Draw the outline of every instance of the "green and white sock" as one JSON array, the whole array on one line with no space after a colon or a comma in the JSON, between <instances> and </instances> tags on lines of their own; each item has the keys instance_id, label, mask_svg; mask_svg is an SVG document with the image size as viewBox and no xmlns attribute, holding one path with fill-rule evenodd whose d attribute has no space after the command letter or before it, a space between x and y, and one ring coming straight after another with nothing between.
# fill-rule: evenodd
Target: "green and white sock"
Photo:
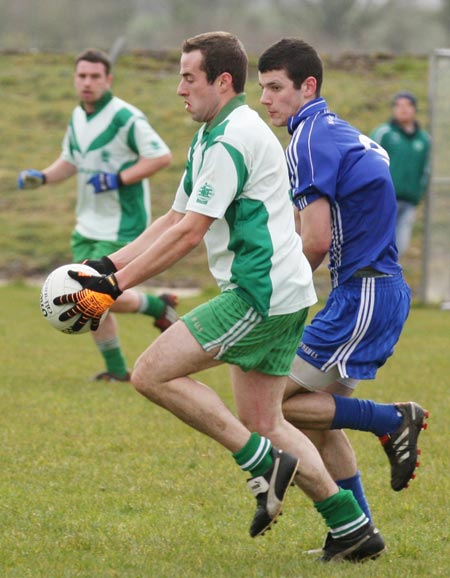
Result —
<instances>
[{"instance_id":1,"label":"green and white sock","mask_svg":"<svg viewBox=\"0 0 450 578\"><path fill-rule=\"evenodd\" d=\"M121 350L118 338L115 338L97 343L97 346L105 362L106 368L107 371L121 377L125 376L127 373L127 367L125 359Z\"/></svg>"},{"instance_id":2,"label":"green and white sock","mask_svg":"<svg viewBox=\"0 0 450 578\"><path fill-rule=\"evenodd\" d=\"M326 524L329 528L333 538L340 538L357 530L363 526L369 521L350 490L345 490L340 488L338 493L333 495L321 502L314 502L315 509L322 515Z\"/></svg>"},{"instance_id":3,"label":"green and white sock","mask_svg":"<svg viewBox=\"0 0 450 578\"><path fill-rule=\"evenodd\" d=\"M141 293L140 296L141 301L140 306L138 311L146 315L154 317L155 319L159 319L162 315L166 306L164 302L159 297L149 294Z\"/></svg>"},{"instance_id":4,"label":"green and white sock","mask_svg":"<svg viewBox=\"0 0 450 578\"><path fill-rule=\"evenodd\" d=\"M269 469L273 463L273 459L271 451L272 447L271 441L255 432L251 434L251 435L247 443L237 452L232 454L235 460L242 470L250 472L253 478L261 475Z\"/></svg>"}]
</instances>

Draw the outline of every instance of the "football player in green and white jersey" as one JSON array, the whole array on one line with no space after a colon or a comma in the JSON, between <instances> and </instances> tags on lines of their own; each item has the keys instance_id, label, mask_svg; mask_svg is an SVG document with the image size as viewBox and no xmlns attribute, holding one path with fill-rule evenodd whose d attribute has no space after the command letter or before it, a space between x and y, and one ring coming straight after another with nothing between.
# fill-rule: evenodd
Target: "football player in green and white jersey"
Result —
<instances>
[{"instance_id":1,"label":"football player in green and white jersey","mask_svg":"<svg viewBox=\"0 0 450 578\"><path fill-rule=\"evenodd\" d=\"M18 188L34 188L47 183L57 183L77 174L78 186L78 198L76 208L76 222L71 241L73 262L86 262L102 273L114 272L114 266L106 259L99 261L101 257L122 247L142 233L151 222L149 177L172 162L169 148L151 126L143 113L135 107L111 94L112 73L109 58L101 51L89 49L77 56L73 83L80 102L73 112L64 138L61 157L43 171L27 170L20 172L18 180ZM177 319L175 310L176 296L168 294L157 296L132 290L126 292L111 310L117 312L139 312L155 317L155 327L163 331ZM109 315L98 331L92 334L105 362L106 369L94 377L98 380L115 381L129 381L130 375L120 346L115 316Z\"/></svg>"},{"instance_id":2,"label":"football player in green and white jersey","mask_svg":"<svg viewBox=\"0 0 450 578\"><path fill-rule=\"evenodd\" d=\"M153 342L137 361L131 381L141 394L169 411L195 429L209 436L231 452L237 464L251 476L248 484L257 501L257 508L250 527L250 536L262 535L280 515L286 492L294 479L314 504L342 549L347 548L348 535L365 528L368 520L350 491L338 488L329 475L317 450L305 435L285 420L281 409L286 381L310 305L316 302L311 269L302 249L301 239L295 232L294 216L289 198L289 181L282 147L271 130L257 114L246 105L244 91L248 57L236 36L223 32L212 32L195 36L183 43L178 94L184 100L185 108L195 121L203 123L190 148L186 168L171 210L157 220L136 240L108 257L118 272L101 276L80 276L75 272L69 273L84 286L80 292L56 297L55 304L72 303L73 307L61 315L61 319L81 314L73 326L74 332L91 318L95 328L101 316L125 290L169 268L204 239L207 247L209 267L221 290L219 295L186 314ZM238 418L225 405L215 391L191 375L222 363L228 363Z\"/></svg>"}]
</instances>

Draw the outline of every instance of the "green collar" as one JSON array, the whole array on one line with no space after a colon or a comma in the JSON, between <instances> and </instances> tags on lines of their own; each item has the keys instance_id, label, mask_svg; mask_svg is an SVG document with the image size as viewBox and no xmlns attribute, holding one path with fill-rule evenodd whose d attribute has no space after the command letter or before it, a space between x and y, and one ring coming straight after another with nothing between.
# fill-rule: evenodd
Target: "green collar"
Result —
<instances>
[{"instance_id":1,"label":"green collar","mask_svg":"<svg viewBox=\"0 0 450 578\"><path fill-rule=\"evenodd\" d=\"M91 117L95 115L100 111L112 100L113 96L111 92L112 91L106 91L99 100L94 103L94 110L92 113L88 113L85 111L88 116ZM80 106L85 110L83 105L84 104L80 103Z\"/></svg>"},{"instance_id":2,"label":"green collar","mask_svg":"<svg viewBox=\"0 0 450 578\"><path fill-rule=\"evenodd\" d=\"M246 102L246 93L240 93L231 99L220 111L206 126L204 132L208 133L217 126L235 109L245 104Z\"/></svg>"}]
</instances>

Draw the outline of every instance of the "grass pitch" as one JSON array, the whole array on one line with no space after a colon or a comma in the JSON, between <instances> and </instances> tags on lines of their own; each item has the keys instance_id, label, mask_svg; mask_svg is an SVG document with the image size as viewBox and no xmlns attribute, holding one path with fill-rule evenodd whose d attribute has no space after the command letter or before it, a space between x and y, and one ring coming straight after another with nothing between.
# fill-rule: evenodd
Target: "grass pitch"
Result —
<instances>
[{"instance_id":1,"label":"grass pitch","mask_svg":"<svg viewBox=\"0 0 450 578\"><path fill-rule=\"evenodd\" d=\"M356 450L375 520L388 545L388 553L377 561L361 565L321 565L302 551L320 546L327 530L306 497L294 488L287 497L284 516L267 536L251 540L247 531L254 512L254 500L245 487L245 477L225 450L135 393L129 385L88 382L86 378L102 368L89 336L66 336L52 329L39 314L39 288L18 284L0 287L1 382L0 507L0 577L9 578L182 578L356 578L443 577L449 575L448 530L450 481L448 471L448 376L450 372L450 312L414 307L392 360L380 370L377 382L360 384L358 395L386 402L413 399L430 410L429 429L421 435L422 463L410 488L397 494L390 490L388 462L374 435L349 431ZM146 317L120 316L121 339L130 364L157 334ZM227 369L221 366L200 375L233 407ZM205 298L182 299L181 312L186 311Z\"/></svg>"}]
</instances>

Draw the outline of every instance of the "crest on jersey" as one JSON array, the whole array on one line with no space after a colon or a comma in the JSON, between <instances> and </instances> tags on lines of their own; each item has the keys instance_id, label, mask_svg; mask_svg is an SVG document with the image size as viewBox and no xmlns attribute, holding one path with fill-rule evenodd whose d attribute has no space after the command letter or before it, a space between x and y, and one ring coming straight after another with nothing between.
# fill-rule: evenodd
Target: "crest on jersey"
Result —
<instances>
[{"instance_id":1,"label":"crest on jersey","mask_svg":"<svg viewBox=\"0 0 450 578\"><path fill-rule=\"evenodd\" d=\"M214 191L212 186L206 182L202 186L199 190L197 195L196 202L200 204L206 205L209 201L214 195Z\"/></svg>"}]
</instances>

